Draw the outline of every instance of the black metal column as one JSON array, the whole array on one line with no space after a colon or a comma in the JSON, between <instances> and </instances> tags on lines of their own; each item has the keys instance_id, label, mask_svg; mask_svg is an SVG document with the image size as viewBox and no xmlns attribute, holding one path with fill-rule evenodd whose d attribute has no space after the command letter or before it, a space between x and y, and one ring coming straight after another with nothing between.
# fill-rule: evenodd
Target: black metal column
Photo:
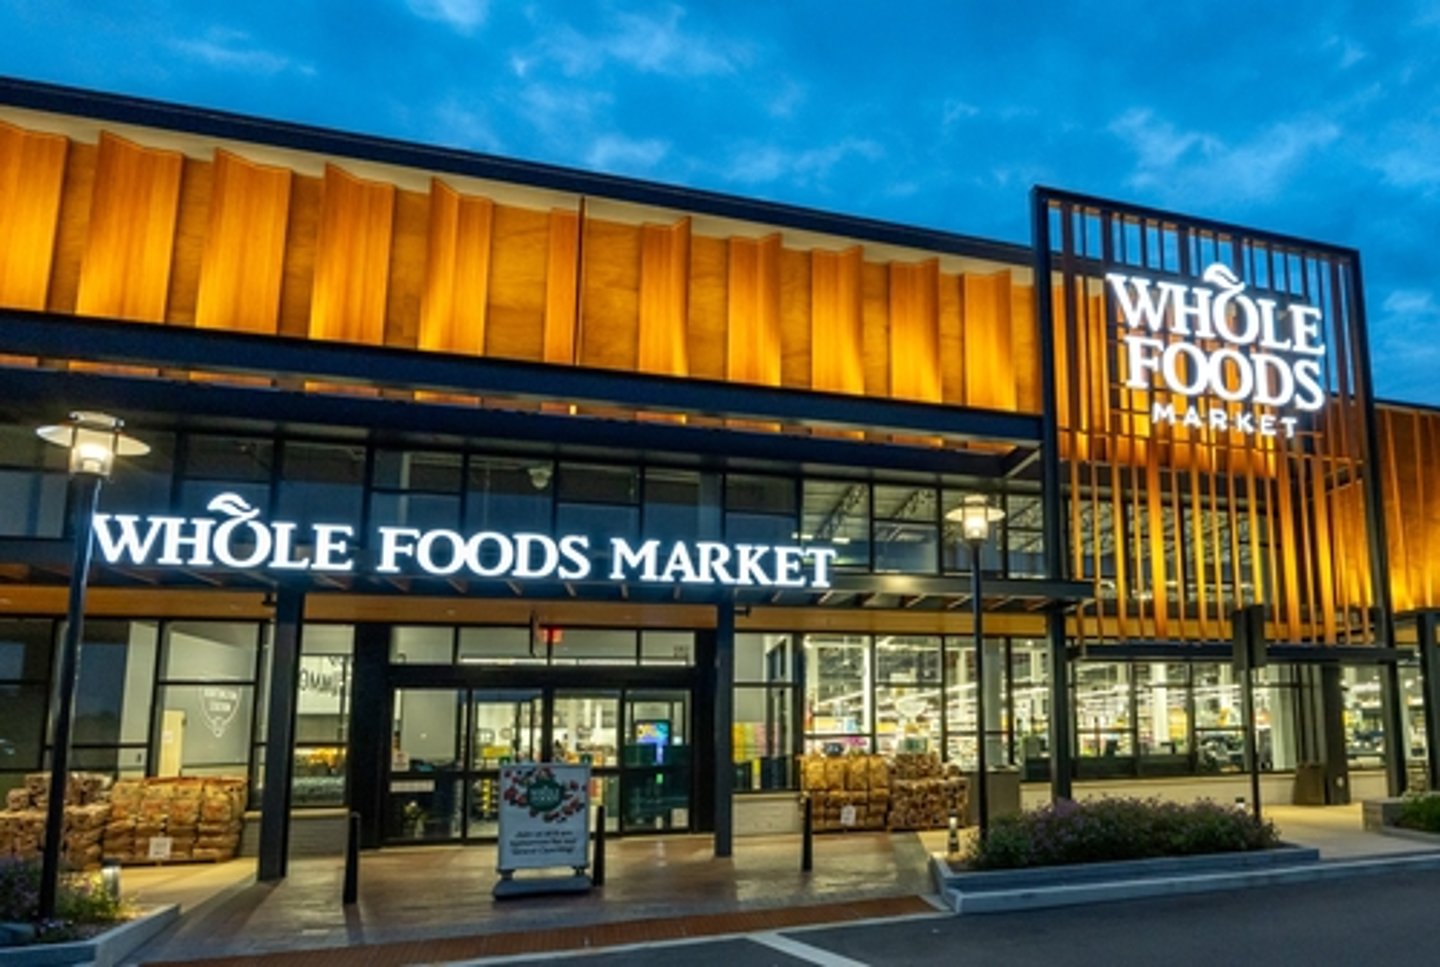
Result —
<instances>
[{"instance_id":1,"label":"black metal column","mask_svg":"<svg viewBox=\"0 0 1440 967\"><path fill-rule=\"evenodd\" d=\"M283 586L278 589L271 646L271 673L268 688L264 778L262 797L257 879L264 882L282 879L287 875L294 737L305 591L296 588Z\"/></svg>"},{"instance_id":2,"label":"black metal column","mask_svg":"<svg viewBox=\"0 0 1440 967\"><path fill-rule=\"evenodd\" d=\"M366 849L376 849L382 844L384 791L388 771L391 745L391 696L388 684L388 660L390 625L365 623L355 626L352 664L351 705L347 766L347 804L360 815L360 845Z\"/></svg>"},{"instance_id":3,"label":"black metal column","mask_svg":"<svg viewBox=\"0 0 1440 967\"><path fill-rule=\"evenodd\" d=\"M1408 782L1406 758L1408 749L1405 739L1405 701L1400 682L1398 663L1392 659L1381 662L1379 669L1380 673L1386 773L1388 795L1394 797L1404 795Z\"/></svg>"},{"instance_id":4,"label":"black metal column","mask_svg":"<svg viewBox=\"0 0 1440 967\"><path fill-rule=\"evenodd\" d=\"M1064 579L1066 561L1063 493L1059 438L1054 309L1051 283L1051 244L1049 196L1037 187L1031 195L1033 279L1039 345L1042 406L1041 477L1042 533L1046 578L1053 581ZM1047 617L1050 690L1049 742L1052 799L1072 798L1073 761L1068 666L1068 640L1064 610L1055 606Z\"/></svg>"},{"instance_id":5,"label":"black metal column","mask_svg":"<svg viewBox=\"0 0 1440 967\"><path fill-rule=\"evenodd\" d=\"M1320 668L1321 733L1326 790L1325 801L1327 805L1344 805L1351 801L1347 752L1343 716L1343 694L1341 684L1341 668L1335 664L1325 664Z\"/></svg>"},{"instance_id":6,"label":"black metal column","mask_svg":"<svg viewBox=\"0 0 1440 967\"><path fill-rule=\"evenodd\" d=\"M716 619L714 667L714 829L714 852L716 857L727 857L732 854L733 836L733 784L734 780L733 741L735 631L735 609L733 599L726 595L716 606Z\"/></svg>"},{"instance_id":7,"label":"black metal column","mask_svg":"<svg viewBox=\"0 0 1440 967\"><path fill-rule=\"evenodd\" d=\"M73 558L65 633L55 660L53 678L53 732L51 740L50 777L38 904L39 919L50 920L56 917L64 825L64 808L68 783L68 768L79 667L79 650L82 636L86 594L93 547L93 521L103 480L98 474L85 473L72 476L70 498L73 517Z\"/></svg>"},{"instance_id":8,"label":"black metal column","mask_svg":"<svg viewBox=\"0 0 1440 967\"><path fill-rule=\"evenodd\" d=\"M1428 789L1432 791L1440 791L1440 645L1437 641L1437 634L1440 630L1440 612L1426 611L1416 616L1421 666L1426 745Z\"/></svg>"}]
</instances>

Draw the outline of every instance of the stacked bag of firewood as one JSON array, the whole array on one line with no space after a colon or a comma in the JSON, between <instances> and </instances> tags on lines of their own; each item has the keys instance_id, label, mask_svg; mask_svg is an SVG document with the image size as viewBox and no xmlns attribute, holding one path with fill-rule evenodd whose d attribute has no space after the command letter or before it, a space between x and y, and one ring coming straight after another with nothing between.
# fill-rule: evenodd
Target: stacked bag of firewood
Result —
<instances>
[{"instance_id":1,"label":"stacked bag of firewood","mask_svg":"<svg viewBox=\"0 0 1440 967\"><path fill-rule=\"evenodd\" d=\"M153 859L184 860L228 860L237 854L247 793L244 779L188 777L164 779L124 780L117 782L111 794L112 812L104 837L105 854L123 862L138 862ZM168 849L157 849L158 841L168 841Z\"/></svg>"},{"instance_id":2,"label":"stacked bag of firewood","mask_svg":"<svg viewBox=\"0 0 1440 967\"><path fill-rule=\"evenodd\" d=\"M890 767L884 757L868 755L852 755L844 757L827 757L815 755L801 757L802 788L813 802L813 828L817 831L856 829L880 830L885 828L890 796Z\"/></svg>"},{"instance_id":3,"label":"stacked bag of firewood","mask_svg":"<svg viewBox=\"0 0 1440 967\"><path fill-rule=\"evenodd\" d=\"M61 860L70 868L80 870L98 869L102 858L102 840L110 812L107 794L110 780L106 776L90 773L71 773L67 780ZM50 778L48 773L37 773L25 776L24 785L6 792L5 811L0 812L0 857L12 857L26 862L38 860L43 846Z\"/></svg>"},{"instance_id":4,"label":"stacked bag of firewood","mask_svg":"<svg viewBox=\"0 0 1440 967\"><path fill-rule=\"evenodd\" d=\"M926 830L946 827L951 811L957 812L963 825L968 811L968 783L954 763L944 767L936 753L919 754L897 754L894 758L894 772L888 824L890 830Z\"/></svg>"}]
</instances>

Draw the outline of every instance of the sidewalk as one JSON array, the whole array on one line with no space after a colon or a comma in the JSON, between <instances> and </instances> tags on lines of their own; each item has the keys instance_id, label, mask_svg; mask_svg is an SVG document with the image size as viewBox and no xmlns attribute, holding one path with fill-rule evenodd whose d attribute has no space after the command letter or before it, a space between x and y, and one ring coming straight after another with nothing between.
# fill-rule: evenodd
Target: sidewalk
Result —
<instances>
[{"instance_id":1,"label":"sidewalk","mask_svg":"<svg viewBox=\"0 0 1440 967\"><path fill-rule=\"evenodd\" d=\"M249 864L232 864L199 874L180 925L137 953L137 962L187 961L260 955L307 948L342 948L356 944L399 945L409 960L385 960L401 950L366 949L365 963L410 963L481 956L475 939L507 934L511 940L488 940L483 947L525 952L620 942L744 931L754 915L780 916L782 927L934 910L918 896L933 892L927 865L928 851L944 844L911 833L816 836L814 872L801 874L798 836L737 838L734 857L716 861L708 835L610 841L605 886L584 895L494 900L489 893L496 880L494 846L413 848L362 854L359 903L348 911L341 905L342 865L338 859L295 860L285 882L257 885ZM183 889L183 874L167 870L171 880L153 883L127 872L126 889L144 903L176 898ZM472 946L445 944L430 952L428 943L466 938ZM306 967L319 967L320 962L306 957Z\"/></svg>"},{"instance_id":2,"label":"sidewalk","mask_svg":"<svg viewBox=\"0 0 1440 967\"><path fill-rule=\"evenodd\" d=\"M179 926L139 952L137 962L207 962L285 967L324 967L361 962L379 967L586 948L936 912L924 898L934 892L927 865L928 853L944 848L945 833L866 833L816 836L814 872L800 873L798 836L737 838L733 858L716 861L708 835L610 841L607 885L588 894L495 901L489 894L496 879L494 846L414 848L363 854L359 903L348 911L339 903L343 866L337 858L292 861L290 877L278 884L255 884L251 862L214 867L127 871L126 889L144 902L181 902L186 912ZM1266 810L1286 841L1319 848L1324 861L1434 852L1417 843L1364 831L1358 805L1326 808L1275 806Z\"/></svg>"}]
</instances>

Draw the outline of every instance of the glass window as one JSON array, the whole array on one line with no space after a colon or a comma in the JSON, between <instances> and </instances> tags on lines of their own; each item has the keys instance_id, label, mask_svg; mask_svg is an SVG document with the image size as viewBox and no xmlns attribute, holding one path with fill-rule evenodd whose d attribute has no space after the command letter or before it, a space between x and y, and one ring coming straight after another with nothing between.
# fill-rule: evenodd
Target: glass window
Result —
<instances>
[{"instance_id":1,"label":"glass window","mask_svg":"<svg viewBox=\"0 0 1440 967\"><path fill-rule=\"evenodd\" d=\"M0 470L0 536L37 537L59 537L64 533L68 482L65 473L49 473L27 470Z\"/></svg>"},{"instance_id":2,"label":"glass window","mask_svg":"<svg viewBox=\"0 0 1440 967\"><path fill-rule=\"evenodd\" d=\"M1040 781L1049 777L1049 678L1048 649L1042 642L1031 639L1011 639L1011 684L1017 764L1023 769L1022 776L1026 781Z\"/></svg>"},{"instance_id":3,"label":"glass window","mask_svg":"<svg viewBox=\"0 0 1440 967\"><path fill-rule=\"evenodd\" d=\"M871 695L871 659L870 638L863 636L807 635L804 640L805 668L805 729L807 750L839 755L852 750L869 751L872 718Z\"/></svg>"},{"instance_id":4,"label":"glass window","mask_svg":"<svg viewBox=\"0 0 1440 967\"><path fill-rule=\"evenodd\" d=\"M1133 756L1130 666L1117 662L1079 662L1074 667L1076 718L1076 745L1080 757L1111 759Z\"/></svg>"},{"instance_id":5,"label":"glass window","mask_svg":"<svg viewBox=\"0 0 1440 967\"><path fill-rule=\"evenodd\" d=\"M806 545L816 544L836 548L836 565L868 567L870 563L870 525L869 486L861 482L806 479L804 486L801 542Z\"/></svg>"},{"instance_id":6,"label":"glass window","mask_svg":"<svg viewBox=\"0 0 1440 967\"><path fill-rule=\"evenodd\" d=\"M0 424L0 466L33 469L47 469L59 472L63 475L67 469L67 458L66 451L43 440L36 434L34 426L11 424Z\"/></svg>"},{"instance_id":7,"label":"glass window","mask_svg":"<svg viewBox=\"0 0 1440 967\"><path fill-rule=\"evenodd\" d=\"M1163 759L1178 757L1184 759L1184 771L1189 771L1190 732L1189 691L1189 667L1183 663L1143 662L1134 666L1137 689L1137 719L1140 756Z\"/></svg>"},{"instance_id":8,"label":"glass window","mask_svg":"<svg viewBox=\"0 0 1440 967\"><path fill-rule=\"evenodd\" d=\"M1377 666L1343 666L1341 673L1341 685L1343 696L1343 711L1347 756L1351 768L1384 768L1385 740L1380 672Z\"/></svg>"},{"instance_id":9,"label":"glass window","mask_svg":"<svg viewBox=\"0 0 1440 967\"><path fill-rule=\"evenodd\" d=\"M157 775L246 775L250 753L254 685L249 683L217 682L212 684L162 685L159 690L157 710L160 725Z\"/></svg>"},{"instance_id":10,"label":"glass window","mask_svg":"<svg viewBox=\"0 0 1440 967\"><path fill-rule=\"evenodd\" d=\"M887 636L878 637L875 644L876 680L877 684L875 697L877 750L882 753L941 751L941 646L939 637Z\"/></svg>"},{"instance_id":11,"label":"glass window","mask_svg":"<svg viewBox=\"0 0 1440 967\"><path fill-rule=\"evenodd\" d=\"M73 729L73 742L82 745L115 745L125 743L144 745L148 742L158 631L154 622L91 621L85 624L82 642Z\"/></svg>"},{"instance_id":12,"label":"glass window","mask_svg":"<svg viewBox=\"0 0 1440 967\"><path fill-rule=\"evenodd\" d=\"M49 681L52 639L55 627L52 621L38 619L0 620L0 681L10 680Z\"/></svg>"},{"instance_id":13,"label":"glass window","mask_svg":"<svg viewBox=\"0 0 1440 967\"><path fill-rule=\"evenodd\" d=\"M796 786L793 763L795 715L793 688L737 685L734 690L734 760L736 764L736 791L790 790Z\"/></svg>"},{"instance_id":14,"label":"glass window","mask_svg":"<svg viewBox=\"0 0 1440 967\"><path fill-rule=\"evenodd\" d=\"M764 633L738 633L735 637L735 678L737 682L752 683L788 682L794 679L792 644L791 636L786 634Z\"/></svg>"},{"instance_id":15,"label":"glass window","mask_svg":"<svg viewBox=\"0 0 1440 967\"><path fill-rule=\"evenodd\" d=\"M693 632L643 631L641 635L641 660L642 664L661 665L694 665L694 643L695 637Z\"/></svg>"},{"instance_id":16,"label":"glass window","mask_svg":"<svg viewBox=\"0 0 1440 967\"><path fill-rule=\"evenodd\" d=\"M352 677L353 625L310 625L304 627L296 705L294 766L292 782L292 803L296 806L330 806L344 804Z\"/></svg>"},{"instance_id":17,"label":"glass window","mask_svg":"<svg viewBox=\"0 0 1440 967\"><path fill-rule=\"evenodd\" d=\"M725 481L725 537L732 544L742 542L775 545L793 545L798 537L796 522L796 482L788 478L729 474Z\"/></svg>"},{"instance_id":18,"label":"glass window","mask_svg":"<svg viewBox=\"0 0 1440 967\"><path fill-rule=\"evenodd\" d=\"M948 637L945 642L944 658L948 732L945 756L966 769L975 769L978 760L976 689L976 654L973 636ZM985 722L987 766L1001 765L1009 760L1010 743L1008 739L1010 716L1005 685L1005 640L986 638L983 643L985 651Z\"/></svg>"},{"instance_id":19,"label":"glass window","mask_svg":"<svg viewBox=\"0 0 1440 967\"><path fill-rule=\"evenodd\" d=\"M400 664L452 664L454 660L455 630L448 626L393 626L391 633L390 662Z\"/></svg>"},{"instance_id":20,"label":"glass window","mask_svg":"<svg viewBox=\"0 0 1440 967\"><path fill-rule=\"evenodd\" d=\"M463 462L461 454L457 453L379 449L374 454L373 483L375 487L391 490L422 491L449 494L458 493L461 489Z\"/></svg>"},{"instance_id":21,"label":"glass window","mask_svg":"<svg viewBox=\"0 0 1440 967\"><path fill-rule=\"evenodd\" d=\"M0 717L0 770L17 770L32 771L41 767L41 753L45 740L47 688L44 684L0 683L0 703L5 711Z\"/></svg>"},{"instance_id":22,"label":"glass window","mask_svg":"<svg viewBox=\"0 0 1440 967\"><path fill-rule=\"evenodd\" d=\"M284 462L279 491L277 514L283 519L307 523L325 522L358 524L362 507L366 457L364 448L287 441L283 451Z\"/></svg>"},{"instance_id":23,"label":"glass window","mask_svg":"<svg viewBox=\"0 0 1440 967\"><path fill-rule=\"evenodd\" d=\"M371 504L371 526L406 526L422 530L435 529L454 529L459 526L461 505L459 496L424 493L394 493L378 491L372 493Z\"/></svg>"},{"instance_id":24,"label":"glass window","mask_svg":"<svg viewBox=\"0 0 1440 967\"><path fill-rule=\"evenodd\" d=\"M507 533L518 532L550 533L554 467L549 461L502 458L472 457L468 465L465 511L465 527L470 531L495 530Z\"/></svg>"},{"instance_id":25,"label":"glass window","mask_svg":"<svg viewBox=\"0 0 1440 967\"><path fill-rule=\"evenodd\" d=\"M559 500L614 504L634 504L638 502L639 492L639 472L636 468L602 466L562 463L559 468L558 494Z\"/></svg>"},{"instance_id":26,"label":"glass window","mask_svg":"<svg viewBox=\"0 0 1440 967\"><path fill-rule=\"evenodd\" d=\"M938 492L933 488L924 488L877 485L874 490L875 526L875 570L917 573L936 573L939 565L939 535L937 521Z\"/></svg>"},{"instance_id":27,"label":"glass window","mask_svg":"<svg viewBox=\"0 0 1440 967\"><path fill-rule=\"evenodd\" d=\"M274 466L274 444L267 439L198 435L189 435L185 440L185 477L191 479L266 482L270 480Z\"/></svg>"},{"instance_id":28,"label":"glass window","mask_svg":"<svg viewBox=\"0 0 1440 967\"><path fill-rule=\"evenodd\" d=\"M1193 666L1195 722L1195 739L1197 766L1201 772L1221 772L1244 771L1244 725L1241 691L1229 663L1200 663Z\"/></svg>"},{"instance_id":29,"label":"glass window","mask_svg":"<svg viewBox=\"0 0 1440 967\"><path fill-rule=\"evenodd\" d=\"M545 647L534 642L529 627L466 627L459 630L458 661L463 664L540 664L546 661Z\"/></svg>"},{"instance_id":30,"label":"glass window","mask_svg":"<svg viewBox=\"0 0 1440 967\"><path fill-rule=\"evenodd\" d=\"M162 677L168 680L189 680L198 681L239 680L254 681L256 668L255 663L259 626L253 623L199 622L171 622L166 625L164 661Z\"/></svg>"},{"instance_id":31,"label":"glass window","mask_svg":"<svg viewBox=\"0 0 1440 967\"><path fill-rule=\"evenodd\" d=\"M644 536L668 541L681 540L692 541L701 538L701 477L699 472L651 468L646 471L644 482Z\"/></svg>"},{"instance_id":32,"label":"glass window","mask_svg":"<svg viewBox=\"0 0 1440 967\"><path fill-rule=\"evenodd\" d=\"M114 513L157 514L168 513L171 507L174 461L175 437L171 434L152 431L148 429L137 429L134 434L151 447L150 452L141 457L124 459L123 472L116 472L101 491L100 506L102 510Z\"/></svg>"},{"instance_id":33,"label":"glass window","mask_svg":"<svg viewBox=\"0 0 1440 967\"><path fill-rule=\"evenodd\" d=\"M635 664L637 659L637 633L632 630L610 630L575 628L556 629L552 636L550 655L552 663L557 665L574 664Z\"/></svg>"}]
</instances>

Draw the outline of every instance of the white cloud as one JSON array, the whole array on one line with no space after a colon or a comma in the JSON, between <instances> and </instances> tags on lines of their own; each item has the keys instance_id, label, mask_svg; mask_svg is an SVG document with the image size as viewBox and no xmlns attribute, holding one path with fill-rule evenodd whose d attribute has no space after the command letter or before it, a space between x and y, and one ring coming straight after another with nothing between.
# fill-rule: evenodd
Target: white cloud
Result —
<instances>
[{"instance_id":1,"label":"white cloud","mask_svg":"<svg viewBox=\"0 0 1440 967\"><path fill-rule=\"evenodd\" d=\"M796 183L809 183L822 180L840 163L852 158L873 161L884 156L884 149L877 143L868 139L848 138L834 144L795 151L772 145L764 145L742 149L723 173L729 180L747 184L756 184L786 179Z\"/></svg>"},{"instance_id":2,"label":"white cloud","mask_svg":"<svg viewBox=\"0 0 1440 967\"><path fill-rule=\"evenodd\" d=\"M306 74L314 74L313 68L307 65L294 63L288 57L252 44L247 33L220 27L212 27L199 39L172 39L169 45L183 56L217 69L241 71L252 74L271 75L290 69Z\"/></svg>"},{"instance_id":3,"label":"white cloud","mask_svg":"<svg viewBox=\"0 0 1440 967\"><path fill-rule=\"evenodd\" d=\"M1290 178L1311 154L1337 141L1342 131L1334 122L1313 117L1274 123L1242 142L1229 142L1207 132L1182 130L1148 110L1134 109L1113 120L1108 129L1135 153L1135 164L1126 181L1131 187L1169 203L1209 206L1270 199L1282 192Z\"/></svg>"},{"instance_id":4,"label":"white cloud","mask_svg":"<svg viewBox=\"0 0 1440 967\"><path fill-rule=\"evenodd\" d=\"M1321 50L1327 52L1338 52L1339 57L1338 66L1341 70L1346 70L1368 57L1368 52L1361 46L1349 38L1336 35L1329 38L1321 46Z\"/></svg>"},{"instance_id":5,"label":"white cloud","mask_svg":"<svg viewBox=\"0 0 1440 967\"><path fill-rule=\"evenodd\" d=\"M956 99L947 99L944 103L942 109L942 126L947 127L964 120L977 116L981 112L978 107L970 103Z\"/></svg>"},{"instance_id":6,"label":"white cloud","mask_svg":"<svg viewBox=\"0 0 1440 967\"><path fill-rule=\"evenodd\" d=\"M539 40L531 53L512 55L511 66L522 78L541 60L553 61L568 77L592 74L614 63L638 72L681 77L694 77L734 73L749 60L749 52L741 45L686 31L682 25L686 10L670 4L655 14L618 13L604 32L589 36L564 23L550 27L550 32Z\"/></svg>"},{"instance_id":7,"label":"white cloud","mask_svg":"<svg viewBox=\"0 0 1440 967\"><path fill-rule=\"evenodd\" d=\"M797 110L806 100L807 92L804 86L792 80L787 79L779 85L775 92L768 102L767 111L770 116L777 118L790 118L794 116Z\"/></svg>"},{"instance_id":8,"label":"white cloud","mask_svg":"<svg viewBox=\"0 0 1440 967\"><path fill-rule=\"evenodd\" d=\"M545 84L526 85L518 94L516 103L522 116L537 130L547 135L572 139L578 134L595 128L597 115L613 100L609 93L595 89L562 87Z\"/></svg>"},{"instance_id":9,"label":"white cloud","mask_svg":"<svg viewBox=\"0 0 1440 967\"><path fill-rule=\"evenodd\" d=\"M406 5L411 12L422 19L443 23L460 33L468 35L485 22L488 11L488 0L406 0Z\"/></svg>"},{"instance_id":10,"label":"white cloud","mask_svg":"<svg viewBox=\"0 0 1440 967\"><path fill-rule=\"evenodd\" d=\"M1404 190L1418 190L1428 195L1440 190L1440 123L1408 123L1399 126L1388 141L1393 146L1375 151L1373 164L1382 174L1388 184Z\"/></svg>"},{"instance_id":11,"label":"white cloud","mask_svg":"<svg viewBox=\"0 0 1440 967\"><path fill-rule=\"evenodd\" d=\"M490 153L500 153L504 151L504 144L495 133L486 116L452 99L444 102L435 110L436 117L435 138L445 144Z\"/></svg>"},{"instance_id":12,"label":"white cloud","mask_svg":"<svg viewBox=\"0 0 1440 967\"><path fill-rule=\"evenodd\" d=\"M634 172L652 169L664 159L670 148L669 142L658 139L632 139L619 135L608 134L600 137L592 143L585 157L586 165L596 170Z\"/></svg>"}]
</instances>

